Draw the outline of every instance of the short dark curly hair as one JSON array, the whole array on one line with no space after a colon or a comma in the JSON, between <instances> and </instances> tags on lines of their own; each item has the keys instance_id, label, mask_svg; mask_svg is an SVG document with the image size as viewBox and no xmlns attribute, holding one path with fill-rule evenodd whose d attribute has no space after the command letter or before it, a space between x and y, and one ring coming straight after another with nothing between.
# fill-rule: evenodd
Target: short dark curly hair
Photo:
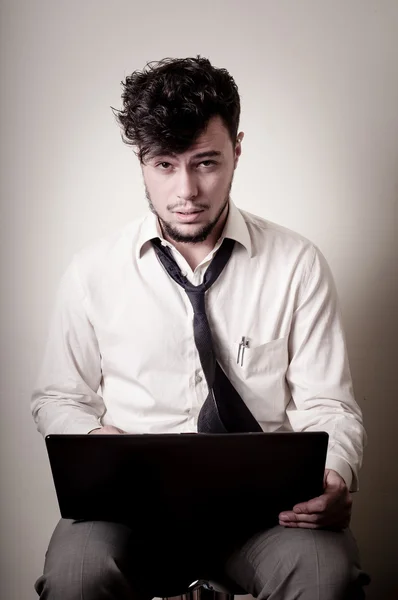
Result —
<instances>
[{"instance_id":1,"label":"short dark curly hair","mask_svg":"<svg viewBox=\"0 0 398 600\"><path fill-rule=\"evenodd\" d=\"M123 110L113 110L121 127L124 142L138 148L137 156L142 164L148 155L167 154L176 154L186 151L206 128L210 119L215 116L220 116L229 133L232 143L235 143L238 130L240 113L240 99L237 86L233 78L226 69L213 67L209 60L199 56L181 59L166 58L160 61L148 62L142 71L135 71L122 82L123 90L122 96Z\"/></svg>"}]
</instances>

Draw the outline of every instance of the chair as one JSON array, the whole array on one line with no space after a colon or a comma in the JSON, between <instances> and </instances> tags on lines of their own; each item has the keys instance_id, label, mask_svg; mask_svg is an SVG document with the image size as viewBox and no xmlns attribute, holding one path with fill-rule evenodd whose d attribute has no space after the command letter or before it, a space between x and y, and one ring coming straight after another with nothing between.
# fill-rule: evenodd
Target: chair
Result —
<instances>
[{"instance_id":1,"label":"chair","mask_svg":"<svg viewBox=\"0 0 398 600\"><path fill-rule=\"evenodd\" d=\"M199 580L192 583L186 593L177 596L166 598L162 598L162 600L234 600L234 595L245 595L248 593L231 581L219 583L219 582Z\"/></svg>"}]
</instances>

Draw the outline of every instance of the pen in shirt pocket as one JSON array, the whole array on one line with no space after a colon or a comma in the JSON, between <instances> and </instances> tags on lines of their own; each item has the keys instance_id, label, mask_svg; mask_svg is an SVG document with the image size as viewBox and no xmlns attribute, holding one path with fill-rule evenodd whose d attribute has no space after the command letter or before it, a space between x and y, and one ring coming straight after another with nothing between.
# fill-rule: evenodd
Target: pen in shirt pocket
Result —
<instances>
[{"instance_id":1,"label":"pen in shirt pocket","mask_svg":"<svg viewBox=\"0 0 398 600\"><path fill-rule=\"evenodd\" d=\"M243 366L243 364L245 349L249 347L249 339L244 336L242 336L242 338L238 346L237 361L238 365L240 361L240 366Z\"/></svg>"}]
</instances>

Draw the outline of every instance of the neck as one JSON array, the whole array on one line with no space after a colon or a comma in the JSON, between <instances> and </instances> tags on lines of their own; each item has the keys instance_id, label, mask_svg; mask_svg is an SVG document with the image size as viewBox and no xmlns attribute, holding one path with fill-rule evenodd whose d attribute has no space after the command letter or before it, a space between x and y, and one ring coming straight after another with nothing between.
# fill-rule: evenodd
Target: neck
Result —
<instances>
[{"instance_id":1,"label":"neck","mask_svg":"<svg viewBox=\"0 0 398 600\"><path fill-rule=\"evenodd\" d=\"M229 209L227 204L216 225L204 242L193 243L176 242L163 232L164 237L173 244L173 245L187 261L191 269L194 270L214 248L224 228L227 218Z\"/></svg>"}]
</instances>

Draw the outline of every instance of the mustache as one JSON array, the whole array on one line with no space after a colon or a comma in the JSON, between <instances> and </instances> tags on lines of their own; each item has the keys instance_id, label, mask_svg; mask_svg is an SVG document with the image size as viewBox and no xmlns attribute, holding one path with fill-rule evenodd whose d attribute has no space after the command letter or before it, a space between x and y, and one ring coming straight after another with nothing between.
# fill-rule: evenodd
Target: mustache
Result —
<instances>
[{"instance_id":1,"label":"mustache","mask_svg":"<svg viewBox=\"0 0 398 600\"><path fill-rule=\"evenodd\" d=\"M189 205L185 204L187 203L180 203L170 204L166 206L167 210L172 211L179 211L176 209L181 209L182 211L189 210L195 211L198 210L202 209L204 210L209 209L209 205L199 202L194 202Z\"/></svg>"}]
</instances>

